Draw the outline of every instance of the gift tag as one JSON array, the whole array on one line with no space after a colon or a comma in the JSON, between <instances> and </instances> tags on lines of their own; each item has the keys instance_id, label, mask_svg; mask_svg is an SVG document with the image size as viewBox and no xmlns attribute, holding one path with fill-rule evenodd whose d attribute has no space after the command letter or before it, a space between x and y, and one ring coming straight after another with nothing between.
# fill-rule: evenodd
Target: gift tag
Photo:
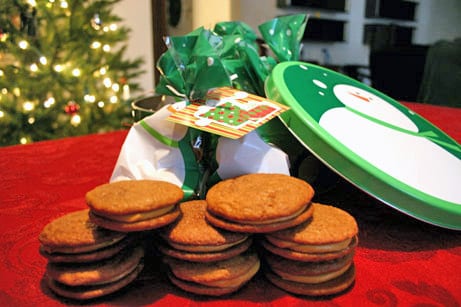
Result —
<instances>
[{"instance_id":1,"label":"gift tag","mask_svg":"<svg viewBox=\"0 0 461 307\"><path fill-rule=\"evenodd\" d=\"M388 96L362 83L336 72L311 64L300 62L284 62L277 65L266 82L266 94L270 98L290 106L290 110L281 114L280 118L291 132L302 142L305 147L334 171L364 191L394 208L423 221L447 228L461 230L461 146L442 131L423 118Z\"/></svg>"},{"instance_id":2,"label":"gift tag","mask_svg":"<svg viewBox=\"0 0 461 307\"><path fill-rule=\"evenodd\" d=\"M170 115L167 120L216 134L233 139L237 139L257 128L288 109L289 107L271 100L252 94L229 87L221 87L209 91L204 102L190 104L184 108L177 111Z\"/></svg>"}]
</instances>

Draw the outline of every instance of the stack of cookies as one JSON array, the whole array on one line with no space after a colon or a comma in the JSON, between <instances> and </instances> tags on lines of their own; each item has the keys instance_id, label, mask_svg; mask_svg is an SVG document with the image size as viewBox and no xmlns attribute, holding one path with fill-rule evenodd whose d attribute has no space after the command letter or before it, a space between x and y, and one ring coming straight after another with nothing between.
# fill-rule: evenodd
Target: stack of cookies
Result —
<instances>
[{"instance_id":1,"label":"stack of cookies","mask_svg":"<svg viewBox=\"0 0 461 307\"><path fill-rule=\"evenodd\" d=\"M353 257L357 240L358 227L354 218L339 208L311 202L315 191L306 181L283 174L259 174L245 175L219 182L210 188L204 200L182 201L184 194L180 187L164 181L150 180L131 180L114 182L101 185L86 193L87 209L70 213L47 224L38 238L41 242L40 253L47 258L46 280L51 290L63 297L78 299L89 299L102 296L116 291L131 283L139 274L143 266L144 249L134 239L137 233L154 234L167 269L166 273L171 282L185 291L201 295L218 296L235 292L242 287L263 267L264 274L273 284L291 293L313 296L337 294L351 286L356 278ZM262 243L258 254L253 244L254 240Z\"/></svg>"},{"instance_id":2,"label":"stack of cookies","mask_svg":"<svg viewBox=\"0 0 461 307\"><path fill-rule=\"evenodd\" d=\"M264 257L267 269L265 273L266 277L277 286L291 293L313 296L333 295L344 291L352 285L355 279L355 270L353 262L353 257L357 239L358 227L354 218L346 212L336 207L314 203L314 210L312 219L295 227L266 234L265 239L262 243L266 251Z\"/></svg>"},{"instance_id":3,"label":"stack of cookies","mask_svg":"<svg viewBox=\"0 0 461 307\"><path fill-rule=\"evenodd\" d=\"M160 238L159 249L164 255L164 262L169 266L168 277L174 284L183 290L197 294L215 296L227 294L237 291L253 277L259 269L260 261L255 251L251 247L252 240L247 234L228 231L214 227L205 220L205 215L207 204L205 200L195 200L181 203L180 208L181 216L176 222L160 229L158 233Z\"/></svg>"},{"instance_id":4,"label":"stack of cookies","mask_svg":"<svg viewBox=\"0 0 461 307\"><path fill-rule=\"evenodd\" d=\"M98 186L87 193L86 198L87 203L91 210L90 211L91 220L96 224L102 227L113 230L123 232L131 232L155 229L171 223L177 219L179 215L178 204L183 197L183 192L181 188L171 183L165 181L151 180L125 180L105 184Z\"/></svg>"},{"instance_id":5,"label":"stack of cookies","mask_svg":"<svg viewBox=\"0 0 461 307\"><path fill-rule=\"evenodd\" d=\"M143 262L144 250L133 242L132 238L126 234L109 230L99 227L89 220L89 210L85 209L67 214L48 223L43 229L39 236L40 246L40 252L48 261L45 276L45 280L52 291L63 297L75 299L91 299L109 294L125 287L135 279L143 268Z\"/></svg>"},{"instance_id":6,"label":"stack of cookies","mask_svg":"<svg viewBox=\"0 0 461 307\"><path fill-rule=\"evenodd\" d=\"M220 182L211 188L206 196L207 205L206 220L214 226L236 232L255 233L262 234L263 260L265 267L265 274L270 281L281 288L292 293L313 296L330 295L338 293L348 288L355 281L355 271L353 263L353 255L357 240L358 227L355 219L346 212L338 208L311 202L314 192L311 186L301 179L279 174L249 174Z\"/></svg>"}]
</instances>

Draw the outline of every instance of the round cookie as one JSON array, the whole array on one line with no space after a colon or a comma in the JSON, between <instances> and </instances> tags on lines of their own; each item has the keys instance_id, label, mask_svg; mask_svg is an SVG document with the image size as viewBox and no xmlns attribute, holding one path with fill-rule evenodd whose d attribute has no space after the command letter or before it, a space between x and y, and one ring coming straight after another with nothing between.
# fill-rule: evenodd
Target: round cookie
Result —
<instances>
[{"instance_id":1,"label":"round cookie","mask_svg":"<svg viewBox=\"0 0 461 307\"><path fill-rule=\"evenodd\" d=\"M313 262L320 261L325 261L340 258L346 255L353 253L358 241L356 235L351 241L348 247L338 251L315 253L298 252L287 248L281 248L274 245L268 241L264 239L260 240L261 245L267 250L272 253L283 257L289 259L300 261L309 261Z\"/></svg>"},{"instance_id":2,"label":"round cookie","mask_svg":"<svg viewBox=\"0 0 461 307\"><path fill-rule=\"evenodd\" d=\"M315 203L313 203L314 212L311 220L298 226L270 233L265 235L266 239L275 246L297 252L311 254L334 253L349 248L356 238L358 231L358 226L355 219L348 213L341 209L332 206Z\"/></svg>"},{"instance_id":3,"label":"round cookie","mask_svg":"<svg viewBox=\"0 0 461 307\"><path fill-rule=\"evenodd\" d=\"M353 254L350 254L343 257L328 261L306 262L296 261L288 259L273 254L267 253L264 258L271 271L286 280L289 280L297 282L313 284L324 282L335 278L343 274L352 264Z\"/></svg>"},{"instance_id":4,"label":"round cookie","mask_svg":"<svg viewBox=\"0 0 461 307\"><path fill-rule=\"evenodd\" d=\"M248 238L248 234L230 232L222 229L217 229L208 223L205 218L205 214L207 207L207 202L204 200L192 200L180 204L179 208L181 215L177 222L164 228L160 232L161 236L170 244L177 249L190 251L203 252L217 251L225 249L233 245L240 243Z\"/></svg>"},{"instance_id":5,"label":"round cookie","mask_svg":"<svg viewBox=\"0 0 461 307\"><path fill-rule=\"evenodd\" d=\"M125 287L133 281L134 281L139 274L143 268L143 263L139 263L134 269L121 279L109 283L96 285L86 286L80 286L72 287L58 282L48 276L45 279L48 286L52 291L60 296L67 298L81 300L87 300L96 298L104 296L115 292Z\"/></svg>"},{"instance_id":6,"label":"round cookie","mask_svg":"<svg viewBox=\"0 0 461 307\"><path fill-rule=\"evenodd\" d=\"M50 262L73 263L82 263L95 261L100 260L111 257L120 252L127 247L132 244L134 240L130 237L126 237L120 241L107 247L93 251L81 253L49 253L44 250L43 246L40 246L39 251L42 256L46 258Z\"/></svg>"},{"instance_id":7,"label":"round cookie","mask_svg":"<svg viewBox=\"0 0 461 307\"><path fill-rule=\"evenodd\" d=\"M169 257L165 257L164 261L168 264L172 275L172 282L183 289L183 290L199 294L215 295L219 295L236 291L253 277L259 269L260 263L258 256L254 251L248 251L237 256L225 260L213 262L189 262ZM181 286L187 285L186 288ZM207 288L207 291L202 290Z\"/></svg>"},{"instance_id":8,"label":"round cookie","mask_svg":"<svg viewBox=\"0 0 461 307\"><path fill-rule=\"evenodd\" d=\"M95 285L102 284L106 284L120 279L127 275L134 270L141 261L144 255L144 249L138 246L131 249L126 249L113 257L99 261L87 263L48 263L46 270L47 276L60 283L70 286Z\"/></svg>"},{"instance_id":9,"label":"round cookie","mask_svg":"<svg viewBox=\"0 0 461 307\"><path fill-rule=\"evenodd\" d=\"M86 193L86 201L91 210L91 217L93 222L106 228L125 232L146 230L161 227L174 221L179 215L177 205L184 195L181 188L169 182L156 180L124 180L101 185Z\"/></svg>"},{"instance_id":10,"label":"round cookie","mask_svg":"<svg viewBox=\"0 0 461 307\"><path fill-rule=\"evenodd\" d=\"M347 271L338 277L332 279L325 282L312 284L296 282L284 279L270 271L265 271L264 273L268 280L272 282L273 284L286 291L294 294L310 296L322 296L333 295L338 294L346 290L352 286L355 280L355 267L353 263L347 270Z\"/></svg>"},{"instance_id":11,"label":"round cookie","mask_svg":"<svg viewBox=\"0 0 461 307\"><path fill-rule=\"evenodd\" d=\"M206 212L206 218L210 223L219 228L225 229L236 232L251 233L268 233L292 227L304 222L312 216L313 212L313 208L310 204L302 213L294 217L294 218L279 222L276 222L268 224L256 225L242 224L228 221L214 216L208 212Z\"/></svg>"},{"instance_id":12,"label":"round cookie","mask_svg":"<svg viewBox=\"0 0 461 307\"><path fill-rule=\"evenodd\" d=\"M51 256L55 254L70 254L74 255L79 254L95 252L114 245L124 239L127 235L123 233L102 228L91 222L89 218L89 210L85 209L66 214L52 221L46 225L40 233L38 238L41 244L40 248L44 254Z\"/></svg>"},{"instance_id":13,"label":"round cookie","mask_svg":"<svg viewBox=\"0 0 461 307\"><path fill-rule=\"evenodd\" d=\"M213 261L226 259L236 255L246 250L251 244L248 234L230 232L223 229L219 229L209 224L205 219L205 215L207 204L205 200L194 200L181 203L179 207L181 214L177 221L159 230L159 234L167 244L159 245L160 250L166 254L181 259L192 261Z\"/></svg>"},{"instance_id":14,"label":"round cookie","mask_svg":"<svg viewBox=\"0 0 461 307\"><path fill-rule=\"evenodd\" d=\"M238 255L244 252L249 249L253 241L250 237L242 242L236 245L234 245L224 250L212 252L193 252L181 250L173 248L166 243L157 245L158 249L164 254L169 256L187 261L198 262L208 262L224 260Z\"/></svg>"},{"instance_id":15,"label":"round cookie","mask_svg":"<svg viewBox=\"0 0 461 307\"><path fill-rule=\"evenodd\" d=\"M211 187L206 196L206 200L208 204L206 217L209 222L216 226L234 231L251 232L267 232L294 226L307 220L312 214L310 203L315 191L308 183L300 179L286 175L257 173L244 175L235 178L224 180Z\"/></svg>"},{"instance_id":16,"label":"round cookie","mask_svg":"<svg viewBox=\"0 0 461 307\"><path fill-rule=\"evenodd\" d=\"M90 208L99 215L106 216L126 216L132 214L143 213L175 205L183 198L183 191L177 186L171 183L165 181L151 180L123 180L100 185L86 193L86 200ZM138 217L134 216L128 222L136 221Z\"/></svg>"},{"instance_id":17,"label":"round cookie","mask_svg":"<svg viewBox=\"0 0 461 307\"><path fill-rule=\"evenodd\" d=\"M167 272L167 275L171 282L179 288L187 292L201 295L214 296L220 296L233 293L240 289L243 285L232 287L211 287L196 283L182 280L174 276L171 272Z\"/></svg>"},{"instance_id":18,"label":"round cookie","mask_svg":"<svg viewBox=\"0 0 461 307\"><path fill-rule=\"evenodd\" d=\"M98 215L93 212L90 212L90 218L92 222L101 226L101 227L121 232L134 232L147 230L159 228L167 225L175 221L180 215L179 210L174 210L159 217L153 219L149 219L136 222L129 222L131 223L117 221Z\"/></svg>"}]
</instances>

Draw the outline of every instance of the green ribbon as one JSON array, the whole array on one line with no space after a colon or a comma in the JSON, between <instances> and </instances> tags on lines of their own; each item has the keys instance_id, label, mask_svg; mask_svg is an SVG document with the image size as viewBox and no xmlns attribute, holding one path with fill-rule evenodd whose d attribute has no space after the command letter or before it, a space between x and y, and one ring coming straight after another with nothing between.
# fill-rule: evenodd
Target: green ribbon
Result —
<instances>
[{"instance_id":1,"label":"green ribbon","mask_svg":"<svg viewBox=\"0 0 461 307\"><path fill-rule=\"evenodd\" d=\"M165 145L170 147L177 148L179 147L179 143L176 141L161 134L150 126L143 120L141 120L140 123L141 126L152 136L160 142Z\"/></svg>"},{"instance_id":2,"label":"green ribbon","mask_svg":"<svg viewBox=\"0 0 461 307\"><path fill-rule=\"evenodd\" d=\"M200 185L201 173L190 143L189 141L191 137L189 129L188 128L188 132L184 138L180 140L179 144L179 148L184 159L185 169L185 176L182 188L184 192L184 199L190 199L197 198L201 196Z\"/></svg>"},{"instance_id":3,"label":"green ribbon","mask_svg":"<svg viewBox=\"0 0 461 307\"><path fill-rule=\"evenodd\" d=\"M142 119L139 123L151 136L163 144L170 147L179 149L184 159L185 171L185 176L184 181L181 187L184 193L184 200L197 197L195 196L199 193L198 188L198 184L200 181L201 175L191 146L189 142L191 135L189 131L186 134L179 142L165 136L161 134L156 130L150 126Z\"/></svg>"}]
</instances>

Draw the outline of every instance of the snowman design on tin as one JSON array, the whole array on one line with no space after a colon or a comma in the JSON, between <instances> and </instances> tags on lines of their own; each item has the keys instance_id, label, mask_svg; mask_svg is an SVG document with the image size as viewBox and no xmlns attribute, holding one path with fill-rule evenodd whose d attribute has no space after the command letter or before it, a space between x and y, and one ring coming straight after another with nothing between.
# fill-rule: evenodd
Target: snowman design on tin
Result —
<instances>
[{"instance_id":1,"label":"snowman design on tin","mask_svg":"<svg viewBox=\"0 0 461 307\"><path fill-rule=\"evenodd\" d=\"M304 85L298 85L298 90L309 91L309 99L316 104L305 103L303 106L325 131L335 140L348 148L352 153L388 175L402 183L429 195L461 206L461 194L459 190L461 180L461 170L460 147L455 143L446 140L445 136L414 113L397 103L391 103L388 98L378 92L349 78L338 78L337 74L309 66L299 65L297 69L305 70L308 77L303 79ZM297 98L297 101L303 101L307 96Z\"/></svg>"}]
</instances>

